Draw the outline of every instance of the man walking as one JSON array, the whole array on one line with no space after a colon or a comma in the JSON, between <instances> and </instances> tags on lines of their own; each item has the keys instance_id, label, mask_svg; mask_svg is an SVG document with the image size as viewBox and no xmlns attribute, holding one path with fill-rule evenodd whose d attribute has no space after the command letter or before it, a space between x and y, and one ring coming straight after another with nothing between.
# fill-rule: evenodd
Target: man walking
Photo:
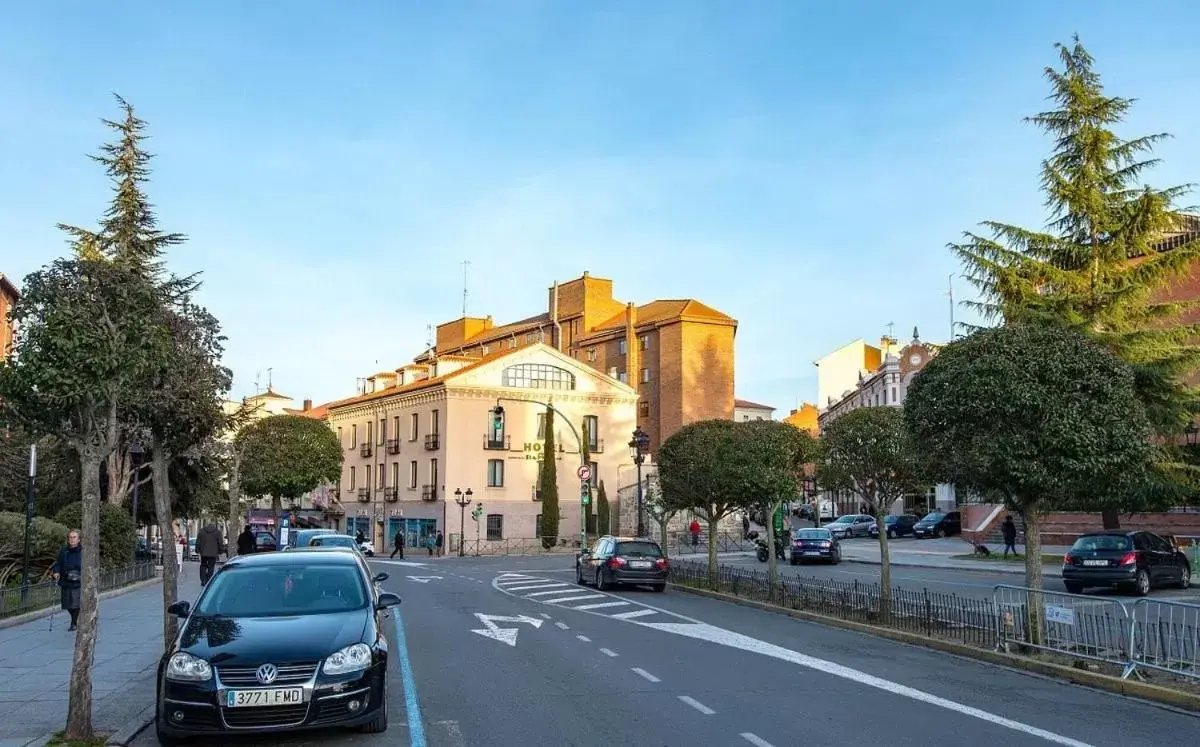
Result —
<instances>
[{"instance_id":1,"label":"man walking","mask_svg":"<svg viewBox=\"0 0 1200 747\"><path fill-rule=\"evenodd\" d=\"M256 538L250 526L246 525L243 530L239 535L237 541L237 551L238 555L246 555L254 553L256 549Z\"/></svg>"},{"instance_id":2,"label":"man walking","mask_svg":"<svg viewBox=\"0 0 1200 747\"><path fill-rule=\"evenodd\" d=\"M1004 551L1004 558L1008 557L1010 550L1014 556L1018 555L1015 549L1015 542L1017 531L1011 515L1007 515L1001 527L1003 540L1005 544Z\"/></svg>"},{"instance_id":3,"label":"man walking","mask_svg":"<svg viewBox=\"0 0 1200 747\"><path fill-rule=\"evenodd\" d=\"M442 531L438 530L436 534L435 544L437 556L441 557L443 553L444 543L444 537Z\"/></svg>"},{"instance_id":4,"label":"man walking","mask_svg":"<svg viewBox=\"0 0 1200 747\"><path fill-rule=\"evenodd\" d=\"M398 530L394 537L394 548L391 554L391 558L395 558L398 552L402 561L404 558L404 552L405 540L403 530Z\"/></svg>"},{"instance_id":5,"label":"man walking","mask_svg":"<svg viewBox=\"0 0 1200 747\"><path fill-rule=\"evenodd\" d=\"M220 531L214 523L209 523L202 528L198 534L196 541L196 551L200 558L200 579L202 586L206 586L214 572L218 556L223 553L228 554L224 539Z\"/></svg>"}]
</instances>

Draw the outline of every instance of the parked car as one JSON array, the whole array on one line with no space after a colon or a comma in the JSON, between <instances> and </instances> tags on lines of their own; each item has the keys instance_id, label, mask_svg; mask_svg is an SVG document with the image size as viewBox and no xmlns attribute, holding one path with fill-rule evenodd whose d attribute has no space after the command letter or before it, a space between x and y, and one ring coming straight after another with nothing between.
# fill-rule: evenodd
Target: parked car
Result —
<instances>
[{"instance_id":1,"label":"parked car","mask_svg":"<svg viewBox=\"0 0 1200 747\"><path fill-rule=\"evenodd\" d=\"M962 529L961 522L961 515L959 511L941 512L935 511L927 514L913 525L913 535L919 539L930 537L938 538L948 536L961 534Z\"/></svg>"},{"instance_id":2,"label":"parked car","mask_svg":"<svg viewBox=\"0 0 1200 747\"><path fill-rule=\"evenodd\" d=\"M338 534L320 534L310 538L307 545L309 547L338 547L343 548L357 552L362 552L361 546L356 542L355 538L348 535Z\"/></svg>"},{"instance_id":3,"label":"parked car","mask_svg":"<svg viewBox=\"0 0 1200 747\"><path fill-rule=\"evenodd\" d=\"M846 514L823 527L829 530L833 536L839 539L868 536L870 527L875 521L874 517L864 514Z\"/></svg>"},{"instance_id":4,"label":"parked car","mask_svg":"<svg viewBox=\"0 0 1200 747\"><path fill-rule=\"evenodd\" d=\"M278 549L276 537L271 533L266 531L260 531L255 533L255 552L263 552L274 551Z\"/></svg>"},{"instance_id":5,"label":"parked car","mask_svg":"<svg viewBox=\"0 0 1200 747\"><path fill-rule=\"evenodd\" d=\"M669 563L658 543L650 539L627 537L616 537L607 535L598 539L592 548L583 548L576 558L576 580L578 584L594 583L599 590L607 590L610 586L631 585L649 585L657 592L664 592L669 573Z\"/></svg>"},{"instance_id":6,"label":"parked car","mask_svg":"<svg viewBox=\"0 0 1200 747\"><path fill-rule=\"evenodd\" d=\"M1064 585L1069 593L1081 593L1085 588L1102 587L1129 588L1140 596L1145 596L1156 586L1174 585L1186 589L1190 587L1191 569L1187 556L1161 535L1143 531L1109 531L1085 534L1079 537L1064 556L1062 574Z\"/></svg>"},{"instance_id":7,"label":"parked car","mask_svg":"<svg viewBox=\"0 0 1200 747\"><path fill-rule=\"evenodd\" d=\"M796 530L792 534L792 545L790 555L790 564L794 565L809 560L824 560L836 565L841 559L839 539L827 528L805 528Z\"/></svg>"},{"instance_id":8,"label":"parked car","mask_svg":"<svg viewBox=\"0 0 1200 747\"><path fill-rule=\"evenodd\" d=\"M235 556L220 567L193 606L184 600L171 605L167 612L183 620L180 633L161 658L157 671L155 724L159 742L167 746L189 737L200 737L210 744L226 743L234 736L288 732L343 726L375 734L387 729L387 681L388 647L383 618L402 599L375 586L387 575L374 576L359 553L314 550Z\"/></svg>"},{"instance_id":9,"label":"parked car","mask_svg":"<svg viewBox=\"0 0 1200 747\"><path fill-rule=\"evenodd\" d=\"M914 526L920 520L917 516L909 514L904 514L900 515L889 515L884 518L884 522L888 538L893 538L911 535L914 533ZM869 533L873 538L877 538L879 534L879 529L876 523L869 528Z\"/></svg>"},{"instance_id":10,"label":"parked car","mask_svg":"<svg viewBox=\"0 0 1200 747\"><path fill-rule=\"evenodd\" d=\"M308 545L312 537L324 534L336 534L336 530L325 528L315 528L311 529L305 529L293 530L289 532L287 547L303 547Z\"/></svg>"}]
</instances>

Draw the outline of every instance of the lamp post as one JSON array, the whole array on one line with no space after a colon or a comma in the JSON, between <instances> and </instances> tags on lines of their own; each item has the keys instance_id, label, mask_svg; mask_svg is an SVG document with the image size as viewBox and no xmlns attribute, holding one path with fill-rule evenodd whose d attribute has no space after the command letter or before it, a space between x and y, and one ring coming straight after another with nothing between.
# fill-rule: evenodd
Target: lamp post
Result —
<instances>
[{"instance_id":1,"label":"lamp post","mask_svg":"<svg viewBox=\"0 0 1200 747\"><path fill-rule=\"evenodd\" d=\"M1200 435L1200 429L1194 421L1190 421L1187 425L1184 430L1187 444L1190 446L1196 445L1198 438Z\"/></svg>"},{"instance_id":2,"label":"lamp post","mask_svg":"<svg viewBox=\"0 0 1200 747\"><path fill-rule=\"evenodd\" d=\"M460 488L454 491L455 501L460 508L460 530L459 557L464 557L465 533L465 509L472 501L473 491L469 487L465 492Z\"/></svg>"},{"instance_id":3,"label":"lamp post","mask_svg":"<svg viewBox=\"0 0 1200 747\"><path fill-rule=\"evenodd\" d=\"M130 447L130 455L134 465L133 476L132 507L132 515L136 538L138 534L139 492L140 485L141 461L143 453L143 449L140 443L135 442ZM137 563L137 557L138 547L135 540L134 553L134 562Z\"/></svg>"},{"instance_id":4,"label":"lamp post","mask_svg":"<svg viewBox=\"0 0 1200 747\"><path fill-rule=\"evenodd\" d=\"M650 440L648 435L637 425L628 444L637 472L637 534L639 538L645 536L645 531L643 515L644 494L642 480L642 468Z\"/></svg>"},{"instance_id":5,"label":"lamp post","mask_svg":"<svg viewBox=\"0 0 1200 747\"><path fill-rule=\"evenodd\" d=\"M27 601L29 584L29 567L31 526L33 518L36 492L36 478L37 448L36 444L31 444L30 451L29 469L27 483L27 494L25 510L24 545L22 572L21 601L23 607Z\"/></svg>"}]
</instances>

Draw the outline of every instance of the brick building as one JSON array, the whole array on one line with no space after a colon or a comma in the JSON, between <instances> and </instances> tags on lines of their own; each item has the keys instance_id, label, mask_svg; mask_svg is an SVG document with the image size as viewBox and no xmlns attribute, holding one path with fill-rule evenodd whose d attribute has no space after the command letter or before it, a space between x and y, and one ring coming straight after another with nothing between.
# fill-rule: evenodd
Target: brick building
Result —
<instances>
[{"instance_id":1,"label":"brick building","mask_svg":"<svg viewBox=\"0 0 1200 747\"><path fill-rule=\"evenodd\" d=\"M7 277L0 273L0 358L6 357L11 351L14 339L14 330L9 316L12 309L19 297L19 292L17 288Z\"/></svg>"},{"instance_id":2,"label":"brick building","mask_svg":"<svg viewBox=\"0 0 1200 747\"><path fill-rule=\"evenodd\" d=\"M704 419L732 419L734 414L734 341L738 321L694 299L655 300L640 306L613 297L613 281L583 273L582 277L549 287L545 312L497 327L491 317L464 317L437 326L435 347L415 359L416 364L429 364L435 357L460 356L473 360L540 341L609 376L636 388L640 396L637 415L638 424L649 436L652 455L660 443L685 424Z\"/></svg>"}]
</instances>

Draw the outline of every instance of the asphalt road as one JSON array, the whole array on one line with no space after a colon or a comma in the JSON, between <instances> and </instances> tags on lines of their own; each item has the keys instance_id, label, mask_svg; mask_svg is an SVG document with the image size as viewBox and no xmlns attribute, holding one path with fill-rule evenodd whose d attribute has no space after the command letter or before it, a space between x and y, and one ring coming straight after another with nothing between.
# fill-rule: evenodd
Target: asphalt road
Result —
<instances>
[{"instance_id":1,"label":"asphalt road","mask_svg":"<svg viewBox=\"0 0 1200 747\"><path fill-rule=\"evenodd\" d=\"M397 656L390 670L390 729L380 736L324 732L296 739L223 741L231 745L428 745L432 747L492 746L733 745L762 747L807 744L960 745L965 744L1048 745L1172 744L1190 742L1200 724L1196 717L1113 695L683 593L633 590L611 593L574 585L569 558L447 559L421 566L374 562L392 576L383 586L405 598L399 612L414 681L406 681ZM155 737L148 731L133 744L152 745ZM504 616L511 620L481 619L478 615Z\"/></svg>"}]
</instances>

